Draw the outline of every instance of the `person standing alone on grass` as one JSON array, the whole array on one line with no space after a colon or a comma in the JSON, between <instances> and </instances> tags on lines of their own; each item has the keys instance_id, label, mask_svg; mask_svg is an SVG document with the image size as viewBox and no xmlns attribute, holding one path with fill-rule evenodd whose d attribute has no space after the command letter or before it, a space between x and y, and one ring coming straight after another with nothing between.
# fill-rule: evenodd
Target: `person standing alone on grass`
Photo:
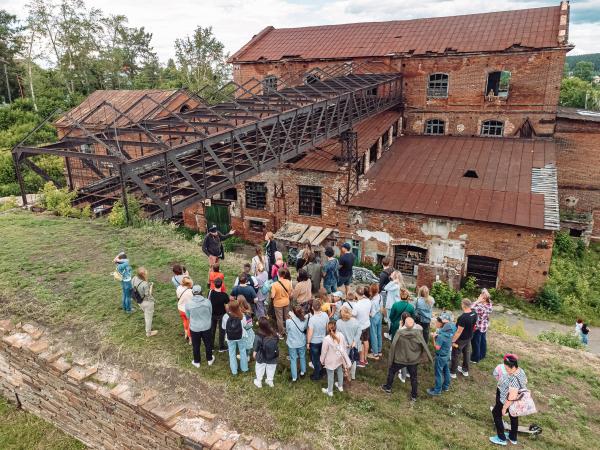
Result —
<instances>
[{"instance_id":1,"label":"person standing alone on grass","mask_svg":"<svg viewBox=\"0 0 600 450\"><path fill-rule=\"evenodd\" d=\"M444 312L439 315L435 321L436 331L432 333L435 350L434 372L435 384L433 388L427 390L427 394L434 396L441 395L442 391L448 391L450 387L451 381L449 366L449 362L452 348L452 337L455 331L455 326L451 321L451 317L449 313Z\"/></svg>"},{"instance_id":2,"label":"person standing alone on grass","mask_svg":"<svg viewBox=\"0 0 600 450\"><path fill-rule=\"evenodd\" d=\"M280 339L283 339L285 333L284 324L289 312L290 299L290 295L292 291L292 285L290 279L290 272L285 268L280 268L278 279L272 284L271 291L271 296L273 303L278 331Z\"/></svg>"},{"instance_id":3,"label":"person standing alone on grass","mask_svg":"<svg viewBox=\"0 0 600 450\"><path fill-rule=\"evenodd\" d=\"M477 318L474 332L471 340L472 350L470 361L476 364L485 358L487 350L487 341L486 337L490 321L489 317L493 308L491 297L487 289L483 289L478 299L473 304L472 309L477 314Z\"/></svg>"},{"instance_id":4,"label":"person standing alone on grass","mask_svg":"<svg viewBox=\"0 0 600 450\"><path fill-rule=\"evenodd\" d=\"M336 330L336 322L329 322L327 325L327 334L323 341L320 357L320 362L327 372L327 388L322 388L323 393L333 398L334 380L335 373L338 381L334 384L340 392L343 392L343 387L344 369L350 367L350 361L347 352L347 346L343 334Z\"/></svg>"},{"instance_id":5,"label":"person standing alone on grass","mask_svg":"<svg viewBox=\"0 0 600 450\"><path fill-rule=\"evenodd\" d=\"M191 346L191 337L189 327L189 320L187 316L185 311L185 307L191 299L193 295L192 292L193 282L191 278L186 276L182 278L179 286L177 287L176 292L178 303L178 309L183 325L185 338Z\"/></svg>"},{"instance_id":6,"label":"person standing alone on grass","mask_svg":"<svg viewBox=\"0 0 600 450\"><path fill-rule=\"evenodd\" d=\"M269 320L265 317L261 317L258 322L259 327L254 344L254 357L256 362L255 367L256 376L254 383L257 388L262 388L262 380L266 371L266 384L271 387L275 387L273 382L279 354L277 334L270 325Z\"/></svg>"},{"instance_id":7,"label":"person standing alone on grass","mask_svg":"<svg viewBox=\"0 0 600 450\"><path fill-rule=\"evenodd\" d=\"M319 381L322 377L322 370L320 358L323 340L327 332L327 324L329 321L329 317L321 308L321 301L317 299L313 301L312 310L313 308L313 314L308 321L307 346L310 352L310 357L313 368L313 373L310 378L314 381Z\"/></svg>"},{"instance_id":8,"label":"person standing alone on grass","mask_svg":"<svg viewBox=\"0 0 600 450\"><path fill-rule=\"evenodd\" d=\"M122 305L121 309L127 313L132 313L131 305L132 285L132 269L125 253L121 252L115 257L113 261L116 265L115 278L121 282L122 292Z\"/></svg>"},{"instance_id":9,"label":"person standing alone on grass","mask_svg":"<svg viewBox=\"0 0 600 450\"><path fill-rule=\"evenodd\" d=\"M465 298L461 301L461 305L463 312L456 322L457 329L453 336L452 341L453 349L452 347L450 372L452 378L457 378L456 371L460 372L463 376L468 377L469 373L468 374L470 355L470 345L478 315L471 308L472 304L470 300ZM463 365L461 366L458 365L459 358L462 353Z\"/></svg>"},{"instance_id":10,"label":"person standing alone on grass","mask_svg":"<svg viewBox=\"0 0 600 450\"><path fill-rule=\"evenodd\" d=\"M186 315L190 322L190 332L192 341L193 355L194 358L192 364L199 369L201 360L200 351L201 342L203 342L205 347L206 358L210 367L215 361L213 352L211 328L212 308L211 302L206 298L202 296L202 287L196 284L192 289L192 299L186 304L185 309Z\"/></svg>"},{"instance_id":11,"label":"person standing alone on grass","mask_svg":"<svg viewBox=\"0 0 600 450\"><path fill-rule=\"evenodd\" d=\"M423 335L426 343L429 343L429 330L432 317L432 309L435 302L433 297L429 293L429 288L426 286L421 286L418 291L418 297L415 303L415 322L423 327Z\"/></svg>"},{"instance_id":12,"label":"person standing alone on grass","mask_svg":"<svg viewBox=\"0 0 600 450\"><path fill-rule=\"evenodd\" d=\"M286 342L290 359L290 369L293 382L297 381L298 375L298 360L300 368L300 377L304 376L306 372L306 336L308 324L308 319L306 318L302 307L298 305L293 308L293 312L289 312L289 317L286 321L286 330L287 338Z\"/></svg>"},{"instance_id":13,"label":"person standing alone on grass","mask_svg":"<svg viewBox=\"0 0 600 450\"><path fill-rule=\"evenodd\" d=\"M322 271L323 279L323 285L328 294L336 293L339 282L339 264L338 260L334 257L334 251L332 247L326 247L324 252L327 259Z\"/></svg>"},{"instance_id":14,"label":"person standing alone on grass","mask_svg":"<svg viewBox=\"0 0 600 450\"><path fill-rule=\"evenodd\" d=\"M215 340L218 328L219 336L219 344L218 351L223 352L227 351L225 344L225 332L220 325L223 318L226 312L225 308L229 301L229 295L224 291L221 279L216 279L214 283L214 289L211 289L208 294L208 298L212 305L211 328L211 336L212 348L215 349Z\"/></svg>"},{"instance_id":15,"label":"person standing alone on grass","mask_svg":"<svg viewBox=\"0 0 600 450\"><path fill-rule=\"evenodd\" d=\"M393 339L390 349L388 374L386 383L380 387L387 393L390 393L396 373L403 368L406 368L410 376L411 382L411 400L416 402L418 389L418 364L426 357L432 362L432 358L427 345L423 339L422 330L415 328L414 320L410 317L407 317L403 328L396 333Z\"/></svg>"},{"instance_id":16,"label":"person standing alone on grass","mask_svg":"<svg viewBox=\"0 0 600 450\"><path fill-rule=\"evenodd\" d=\"M152 291L153 285L148 282L148 272L143 266L137 269L137 275L133 277L132 282L133 288L137 293L137 294L142 301L138 303L144 314L146 336L149 337L154 336L158 333L156 330L152 330L152 325L154 310L154 299L152 295Z\"/></svg>"},{"instance_id":17,"label":"person standing alone on grass","mask_svg":"<svg viewBox=\"0 0 600 450\"><path fill-rule=\"evenodd\" d=\"M223 252L222 241L223 241L231 237L236 232L232 229L228 234L224 235L218 231L217 226L213 224L209 228L203 242L202 249L208 258L209 270L209 277L208 282L210 286L210 274L213 270L213 266L219 263L219 259L223 257Z\"/></svg>"},{"instance_id":18,"label":"person standing alone on grass","mask_svg":"<svg viewBox=\"0 0 600 450\"><path fill-rule=\"evenodd\" d=\"M348 287L352 281L353 272L353 268L355 260L355 255L351 251L351 246L349 243L345 243L340 247L341 255L339 259L338 286L338 288L343 287L346 297L348 293Z\"/></svg>"}]
</instances>

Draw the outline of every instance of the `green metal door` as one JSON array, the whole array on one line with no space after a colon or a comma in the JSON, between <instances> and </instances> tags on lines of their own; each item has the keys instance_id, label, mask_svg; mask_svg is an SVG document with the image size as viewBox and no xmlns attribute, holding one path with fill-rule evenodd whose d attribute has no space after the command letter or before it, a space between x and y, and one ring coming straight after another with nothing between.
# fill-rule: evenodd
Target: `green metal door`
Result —
<instances>
[{"instance_id":1,"label":"green metal door","mask_svg":"<svg viewBox=\"0 0 600 450\"><path fill-rule=\"evenodd\" d=\"M214 204L206 208L205 219L206 217L207 226L216 225L219 231L224 234L228 233L230 230L230 219L228 206L224 205Z\"/></svg>"}]
</instances>

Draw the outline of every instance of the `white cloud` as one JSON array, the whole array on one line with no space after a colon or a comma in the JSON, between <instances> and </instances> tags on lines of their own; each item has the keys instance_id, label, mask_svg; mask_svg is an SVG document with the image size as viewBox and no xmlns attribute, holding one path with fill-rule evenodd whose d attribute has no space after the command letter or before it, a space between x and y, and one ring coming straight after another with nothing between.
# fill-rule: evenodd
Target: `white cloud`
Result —
<instances>
[{"instance_id":1,"label":"white cloud","mask_svg":"<svg viewBox=\"0 0 600 450\"><path fill-rule=\"evenodd\" d=\"M192 33L196 26L213 26L215 36L224 43L228 52L233 53L267 25L272 25L277 28L351 22L395 20L485 12L501 9L506 10L559 4L558 0L508 0L500 4L478 0L329 0L215 0L209 1L187 0L128 0L104 0L100 2L85 0L88 5L101 8L107 14L123 14L127 16L132 26L143 26L153 34L153 44L162 61L173 55L173 43L176 38ZM597 38L600 30L600 0L582 0L571 4L571 12L578 20L570 26L570 41L576 44L576 48L572 53L600 52L600 42ZM0 7L24 19L27 0L0 0ZM596 23L585 22L587 16ZM581 10L584 14L574 14Z\"/></svg>"}]
</instances>

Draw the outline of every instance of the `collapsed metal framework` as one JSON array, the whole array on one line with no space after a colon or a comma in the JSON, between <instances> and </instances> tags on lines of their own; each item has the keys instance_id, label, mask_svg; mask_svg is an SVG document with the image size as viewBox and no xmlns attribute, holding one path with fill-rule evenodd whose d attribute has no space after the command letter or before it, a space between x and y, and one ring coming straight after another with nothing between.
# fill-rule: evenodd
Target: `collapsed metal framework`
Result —
<instances>
[{"instance_id":1,"label":"collapsed metal framework","mask_svg":"<svg viewBox=\"0 0 600 450\"><path fill-rule=\"evenodd\" d=\"M116 200L122 199L127 209L127 195L134 195L148 216L167 219L181 214L186 207L219 193L261 172L277 166L308 151L323 142L351 130L354 124L382 111L401 105L402 97L401 75L383 67L366 64L346 63L311 70L303 74L294 74L268 83L253 78L241 85L231 82L215 92L203 91L196 93L183 91L196 106L176 111L168 105L175 94L160 102L146 94L123 112L106 100L81 117L75 118L68 113L61 115L69 124L69 131L56 143L35 147L26 145L29 136L13 149L13 157L24 202L26 202L21 166L25 164L46 180L52 178L30 158L40 154L58 155L65 159L66 177L70 188L79 190L75 204L89 205L97 212L108 211ZM355 171L356 134L343 159L348 167L349 175ZM110 112L110 118L99 126L90 127L85 120L101 110ZM133 114L139 115L141 101L146 109L141 120L134 120ZM353 190L349 177L346 202Z\"/></svg>"}]
</instances>

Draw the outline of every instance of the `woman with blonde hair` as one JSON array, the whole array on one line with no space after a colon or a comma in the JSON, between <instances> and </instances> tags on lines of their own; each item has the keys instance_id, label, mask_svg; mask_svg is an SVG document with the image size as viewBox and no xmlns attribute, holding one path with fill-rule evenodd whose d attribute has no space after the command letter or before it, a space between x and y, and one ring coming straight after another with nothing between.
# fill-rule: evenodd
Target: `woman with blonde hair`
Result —
<instances>
[{"instance_id":1,"label":"woman with blonde hair","mask_svg":"<svg viewBox=\"0 0 600 450\"><path fill-rule=\"evenodd\" d=\"M430 325L432 317L432 309L435 302L434 298L429 293L429 288L425 285L418 288L418 297L415 304L415 322L423 327L423 336L426 343L428 343Z\"/></svg>"},{"instance_id":2,"label":"woman with blonde hair","mask_svg":"<svg viewBox=\"0 0 600 450\"><path fill-rule=\"evenodd\" d=\"M372 356L375 359L379 359L382 353L382 310L384 310L381 297L379 293L379 284L376 283L369 286L369 295L371 303L370 318L370 340Z\"/></svg>"},{"instance_id":3,"label":"woman with blonde hair","mask_svg":"<svg viewBox=\"0 0 600 450\"><path fill-rule=\"evenodd\" d=\"M264 256L262 247L256 245L255 250L255 256L252 258L251 263L251 273L253 276L257 276L259 272L258 269L259 263L264 268L266 264L266 261Z\"/></svg>"},{"instance_id":4,"label":"woman with blonde hair","mask_svg":"<svg viewBox=\"0 0 600 450\"><path fill-rule=\"evenodd\" d=\"M320 359L321 365L326 368L328 384L326 388L322 388L323 393L333 398L334 376L337 372L337 380L336 386L339 391L343 393L343 376L344 368L350 367L350 361L348 357L346 341L342 333L338 332L335 321L327 323L327 334L323 341Z\"/></svg>"},{"instance_id":5,"label":"woman with blonde hair","mask_svg":"<svg viewBox=\"0 0 600 450\"><path fill-rule=\"evenodd\" d=\"M145 326L146 336L149 337L156 335L157 331L152 329L152 325L154 309L154 299L152 295L153 284L148 282L148 272L145 267L138 268L136 276L133 277L132 282L133 290L138 294L133 296L141 299L141 303L137 300L140 307L144 313Z\"/></svg>"},{"instance_id":6,"label":"woman with blonde hair","mask_svg":"<svg viewBox=\"0 0 600 450\"><path fill-rule=\"evenodd\" d=\"M193 296L192 291L193 284L193 280L188 276L184 276L176 290L176 292L178 303L177 305L179 313L183 323L184 333L186 339L191 346L191 338L189 326L189 320L185 312L185 308L186 304L190 301Z\"/></svg>"},{"instance_id":7,"label":"woman with blonde hair","mask_svg":"<svg viewBox=\"0 0 600 450\"><path fill-rule=\"evenodd\" d=\"M350 306L345 305L341 307L339 314L340 318L336 322L337 331L341 333L344 337L347 345L347 354L353 353L358 355L361 350L361 327L357 319L352 314ZM350 368L350 376L353 381L355 378L357 361L350 358L351 365ZM353 347L356 351L352 351Z\"/></svg>"}]
</instances>

